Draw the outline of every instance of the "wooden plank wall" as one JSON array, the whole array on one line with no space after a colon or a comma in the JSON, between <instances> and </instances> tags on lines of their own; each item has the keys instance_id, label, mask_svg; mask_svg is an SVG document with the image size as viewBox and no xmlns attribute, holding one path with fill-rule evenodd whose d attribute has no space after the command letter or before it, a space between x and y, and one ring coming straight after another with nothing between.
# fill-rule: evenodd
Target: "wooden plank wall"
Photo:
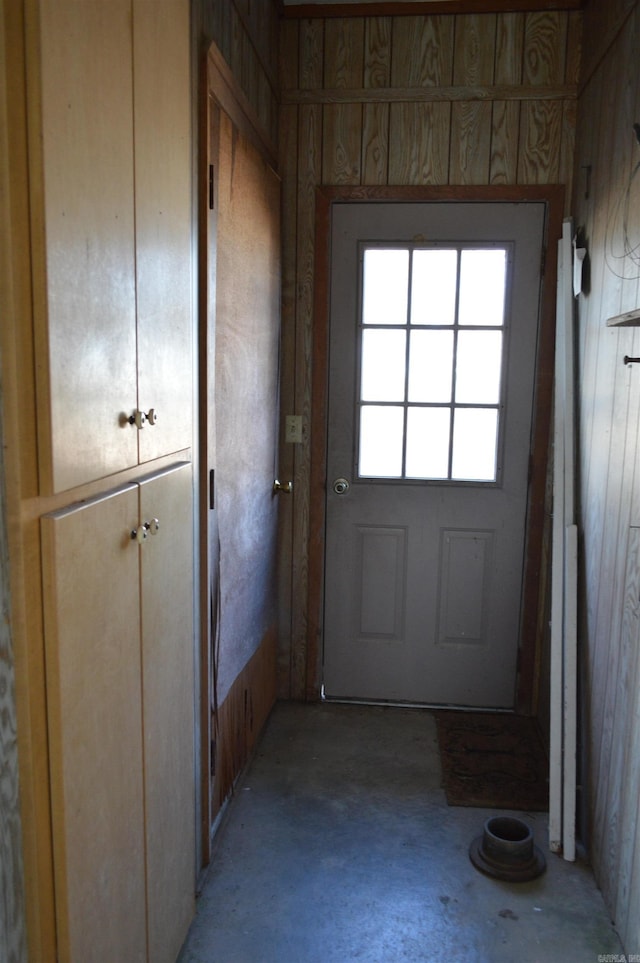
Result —
<instances>
[{"instance_id":1,"label":"wooden plank wall","mask_svg":"<svg viewBox=\"0 0 640 963\"><path fill-rule=\"evenodd\" d=\"M197 13L202 51L205 56L210 43L214 41L220 50L236 81L257 116L261 130L273 144L277 144L278 128L278 43L279 25L277 0L197 0Z\"/></svg>"},{"instance_id":2,"label":"wooden plank wall","mask_svg":"<svg viewBox=\"0 0 640 963\"><path fill-rule=\"evenodd\" d=\"M640 333L637 328L607 328L606 318L637 308L640 303L640 263L615 257L622 249L624 210L628 200L630 244L640 243L640 174L628 189L640 152L632 125L640 120L640 75L636 66L640 37L640 3L636 0L615 0L606 4L591 1L586 7L583 76L580 94L573 208L575 222L588 248L588 272L585 293L578 301L579 452L579 516L581 532L581 607L580 638L581 660L582 785L581 826L603 895L629 953L640 952L640 821L637 814L640 777L640 685L638 584L640 580L638 528L640 524L639 457L640 365L624 366L623 355L640 356Z\"/></svg>"},{"instance_id":3,"label":"wooden plank wall","mask_svg":"<svg viewBox=\"0 0 640 963\"><path fill-rule=\"evenodd\" d=\"M281 612L285 621L279 655L279 696L286 698L313 698L316 691L316 665L307 665L309 497L310 469L309 427L311 398L314 271L315 190L318 185L425 185L571 184L582 14L573 10L528 13L295 19L283 21L280 39L280 74L282 89L280 120L280 167L283 180L283 297L282 412L303 415L304 444L281 446L281 476L294 479L294 497L282 522ZM290 625L290 646L286 640L286 625Z\"/></svg>"}]
</instances>

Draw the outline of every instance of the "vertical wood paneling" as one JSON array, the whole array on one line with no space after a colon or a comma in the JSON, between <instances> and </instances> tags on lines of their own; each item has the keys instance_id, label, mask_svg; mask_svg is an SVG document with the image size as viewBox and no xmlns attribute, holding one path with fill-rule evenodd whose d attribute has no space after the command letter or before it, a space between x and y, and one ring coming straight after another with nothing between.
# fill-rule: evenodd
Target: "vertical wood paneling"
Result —
<instances>
[{"instance_id":1,"label":"vertical wood paneling","mask_svg":"<svg viewBox=\"0 0 640 963\"><path fill-rule=\"evenodd\" d=\"M231 70L237 83L256 113L262 128L275 145L278 131L278 41L279 21L277 0L263 0L259 3L252 3L247 0L229 0L223 3L207 3L203 0L197 0L196 15L200 17L202 30L209 43L215 42Z\"/></svg>"},{"instance_id":2,"label":"vertical wood paneling","mask_svg":"<svg viewBox=\"0 0 640 963\"><path fill-rule=\"evenodd\" d=\"M450 117L451 107L445 103L400 103L391 105L390 132L389 184L448 184L448 166Z\"/></svg>"},{"instance_id":3,"label":"vertical wood paneling","mask_svg":"<svg viewBox=\"0 0 640 963\"><path fill-rule=\"evenodd\" d=\"M623 22L628 3L608 4L588 3L586 14L587 82L578 106L580 122L576 141L574 210L589 250L588 288L579 301L580 466L579 471L583 554L582 621L585 768L582 781L588 792L589 851L603 895L628 953L637 953L640 934L640 878L640 830L638 806L640 779L640 718L638 644L639 521L638 482L640 383L637 367L625 368L621 356L640 350L639 329L612 329L605 326L607 317L638 305L638 278L623 280L615 275L621 265L607 264L606 249L612 236L619 241L622 233L614 215L637 159L637 147L630 127L640 107L640 80L637 70L639 7L636 1L632 18ZM571 36L571 17L565 70L567 79L575 75L576 39ZM635 236L640 229L637 212L631 214L631 229ZM589 183L583 166L591 166Z\"/></svg>"},{"instance_id":4,"label":"vertical wood paneling","mask_svg":"<svg viewBox=\"0 0 640 963\"><path fill-rule=\"evenodd\" d=\"M360 183L362 130L362 109L360 104L334 104L323 107L323 138L322 183L356 184ZM324 66L324 85L328 88L351 88L362 86L363 69L364 21L360 18L328 19L325 28Z\"/></svg>"},{"instance_id":5,"label":"vertical wood paneling","mask_svg":"<svg viewBox=\"0 0 640 963\"><path fill-rule=\"evenodd\" d=\"M323 112L322 167L322 182L329 184L356 184L360 183L362 130L362 108L360 104L337 104L325 106Z\"/></svg>"},{"instance_id":6,"label":"vertical wood paneling","mask_svg":"<svg viewBox=\"0 0 640 963\"><path fill-rule=\"evenodd\" d=\"M523 82L535 85L541 85L561 83L564 79L565 69L567 13L550 11L531 13L526 16L524 37Z\"/></svg>"},{"instance_id":7,"label":"vertical wood paneling","mask_svg":"<svg viewBox=\"0 0 640 963\"><path fill-rule=\"evenodd\" d=\"M487 184L490 163L492 103L470 101L452 104L450 144L450 182L456 184ZM496 25L496 15L465 15L457 18L456 23L453 83L457 86L470 86L490 84L493 80L495 51Z\"/></svg>"},{"instance_id":8,"label":"vertical wood paneling","mask_svg":"<svg viewBox=\"0 0 640 963\"><path fill-rule=\"evenodd\" d=\"M519 139L519 129L521 104L517 101L494 101L492 106L490 170L489 183L494 184L509 184L517 182L517 174Z\"/></svg>"},{"instance_id":9,"label":"vertical wood paneling","mask_svg":"<svg viewBox=\"0 0 640 963\"><path fill-rule=\"evenodd\" d=\"M562 101L534 101L521 104L519 159L517 181L521 184L532 184L553 183L558 182L560 158L563 112Z\"/></svg>"},{"instance_id":10,"label":"vertical wood paneling","mask_svg":"<svg viewBox=\"0 0 640 963\"><path fill-rule=\"evenodd\" d=\"M362 158L362 184L386 184L388 175L389 121L389 104L372 103L363 105L361 158ZM387 17L367 18L365 25L365 38L363 64L363 87L368 88L377 88L389 86L390 80L391 18Z\"/></svg>"},{"instance_id":11,"label":"vertical wood paneling","mask_svg":"<svg viewBox=\"0 0 640 963\"><path fill-rule=\"evenodd\" d=\"M2 761L2 779L0 797L0 958L10 963L20 963L26 959L26 943L21 820L20 816L16 705L15 701L14 664L9 591L9 568L4 505L4 462L2 442L2 426L0 423L0 757Z\"/></svg>"},{"instance_id":12,"label":"vertical wood paneling","mask_svg":"<svg viewBox=\"0 0 640 963\"><path fill-rule=\"evenodd\" d=\"M434 86L450 84L452 74L454 31L454 19L450 17L407 17L394 18L392 36L391 69L392 86L399 87L430 85Z\"/></svg>"},{"instance_id":13,"label":"vertical wood paneling","mask_svg":"<svg viewBox=\"0 0 640 963\"><path fill-rule=\"evenodd\" d=\"M492 121L490 167L489 183L516 183L517 170L520 112L520 103L516 101L494 101L492 107ZM524 14L510 13L497 16L495 50L494 79L495 84L520 84L522 77L522 66L524 31Z\"/></svg>"},{"instance_id":14,"label":"vertical wood paneling","mask_svg":"<svg viewBox=\"0 0 640 963\"><path fill-rule=\"evenodd\" d=\"M323 84L323 60L324 38L323 20L306 20L301 22L300 31L300 48L299 67L300 89L306 89L320 88Z\"/></svg>"}]
</instances>

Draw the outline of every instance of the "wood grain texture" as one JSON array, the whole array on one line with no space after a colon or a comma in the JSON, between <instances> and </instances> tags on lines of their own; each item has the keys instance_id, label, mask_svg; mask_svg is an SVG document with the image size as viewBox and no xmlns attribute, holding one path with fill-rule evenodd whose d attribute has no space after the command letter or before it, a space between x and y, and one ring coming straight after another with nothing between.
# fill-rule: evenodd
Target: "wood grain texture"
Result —
<instances>
[{"instance_id":1,"label":"wood grain texture","mask_svg":"<svg viewBox=\"0 0 640 963\"><path fill-rule=\"evenodd\" d=\"M259 125L265 130L272 141L276 142L278 129L277 102L279 87L278 41L279 18L277 0L265 0L259 3L246 4L243 0L230 0L224 3L198 4L205 48L215 42L239 86L259 119Z\"/></svg>"},{"instance_id":2,"label":"wood grain texture","mask_svg":"<svg viewBox=\"0 0 640 963\"><path fill-rule=\"evenodd\" d=\"M161 12L143 0L136 0L134 11L134 111L135 205L138 407L143 411L156 410L159 423L137 432L139 460L145 462L193 445L193 405L191 372L193 360L191 307L192 261L191 211L192 177L189 3L184 0L163 0Z\"/></svg>"},{"instance_id":3,"label":"wood grain texture","mask_svg":"<svg viewBox=\"0 0 640 963\"><path fill-rule=\"evenodd\" d=\"M362 105L358 104L341 104L339 105L328 105L323 108L322 162L322 183L333 183L356 184L360 182L361 160Z\"/></svg>"},{"instance_id":4,"label":"wood grain texture","mask_svg":"<svg viewBox=\"0 0 640 963\"><path fill-rule=\"evenodd\" d=\"M498 15L496 26L496 40L494 72L494 82L504 84L510 83L517 84L521 83L523 71L523 50L525 19L523 14L515 13L508 13Z\"/></svg>"},{"instance_id":5,"label":"wood grain texture","mask_svg":"<svg viewBox=\"0 0 640 963\"><path fill-rule=\"evenodd\" d=\"M216 733L215 764L215 791L213 811L215 817L232 792L236 781L257 743L275 701L276 682L275 677L276 630L271 628L250 660L238 676L217 711L212 730Z\"/></svg>"},{"instance_id":6,"label":"wood grain texture","mask_svg":"<svg viewBox=\"0 0 640 963\"><path fill-rule=\"evenodd\" d=\"M519 102L497 101L492 104L492 120L489 183L514 183L517 178L520 112L521 106Z\"/></svg>"},{"instance_id":7,"label":"wood grain texture","mask_svg":"<svg viewBox=\"0 0 640 963\"><path fill-rule=\"evenodd\" d=\"M449 104L400 104L391 104L390 119L390 129L389 184L446 184L448 180L450 115L452 110Z\"/></svg>"},{"instance_id":8,"label":"wood grain texture","mask_svg":"<svg viewBox=\"0 0 640 963\"><path fill-rule=\"evenodd\" d=\"M358 86L362 84L364 48L364 21L360 18L350 18L343 20L332 20L327 22L325 26L324 59L324 86L337 88Z\"/></svg>"},{"instance_id":9,"label":"wood grain texture","mask_svg":"<svg viewBox=\"0 0 640 963\"><path fill-rule=\"evenodd\" d=\"M138 526L138 491L133 487L113 495L60 513L42 520L47 652L48 731L51 754L52 812L55 860L58 955L63 959L146 961L144 809L138 558L139 548L129 533ZM114 713L114 693L118 693L118 711Z\"/></svg>"},{"instance_id":10,"label":"wood grain texture","mask_svg":"<svg viewBox=\"0 0 640 963\"><path fill-rule=\"evenodd\" d=\"M563 115L561 102L529 102L521 106L518 182L524 184L556 183L558 181L560 157Z\"/></svg>"},{"instance_id":11,"label":"wood grain texture","mask_svg":"<svg viewBox=\"0 0 640 963\"><path fill-rule=\"evenodd\" d=\"M26 963L27 955L24 865L22 846L22 817L20 807L19 749L18 745L14 640L14 626L10 585L10 563L7 518L6 452L12 452L12 426L16 423L9 413L5 398L15 393L16 383L7 384L7 369L3 367L0 373L0 691L0 757L2 761L3 777L0 783L0 957L8 963ZM5 293L5 318L0 344L0 357L7 366L10 347L6 340L18 303L14 279L17 274L12 252L15 243L10 196L15 204L18 200L10 190L10 165L15 159L9 143L9 124L7 99L3 96L0 100L0 285ZM4 6L0 12L0 60L3 64L3 82L9 81L4 72L16 66L15 53L10 67L7 44L16 42L10 23L5 23ZM10 428L6 437L5 419ZM20 194L24 204L24 187Z\"/></svg>"},{"instance_id":12,"label":"wood grain texture","mask_svg":"<svg viewBox=\"0 0 640 963\"><path fill-rule=\"evenodd\" d=\"M640 347L636 329L606 328L606 318L638 306L638 277L622 280L605 252L620 230L613 215L638 156L629 123L640 105L640 87L636 58L640 21L638 5L620 1L608 5L589 3L585 12L584 65L578 111L573 209L589 251L585 293L578 302L580 426L579 500L583 532L582 651L585 797L581 806L590 855L604 899L628 952L637 952L640 925L638 916L640 849L637 802L640 767L638 724L637 588L638 582L638 419L640 384L633 366L629 371L622 364L622 354L634 354Z\"/></svg>"},{"instance_id":13,"label":"wood grain texture","mask_svg":"<svg viewBox=\"0 0 640 963\"><path fill-rule=\"evenodd\" d=\"M362 109L362 145L361 149L362 165L362 175L361 179L363 184L387 184L388 174L389 148L389 125L390 107L385 104L363 104Z\"/></svg>"},{"instance_id":14,"label":"wood grain texture","mask_svg":"<svg viewBox=\"0 0 640 963\"><path fill-rule=\"evenodd\" d=\"M402 17L393 19L391 58L391 78L393 87L433 85L450 85L452 76L454 40L454 21L447 17Z\"/></svg>"},{"instance_id":15,"label":"wood grain texture","mask_svg":"<svg viewBox=\"0 0 640 963\"><path fill-rule=\"evenodd\" d=\"M161 963L175 963L195 910L194 860L195 844L194 784L194 754L193 545L192 466L186 463L165 473L153 475L139 485L139 517L141 524L157 518L161 527L156 534L149 536L140 551L141 576L140 580L143 732L145 794L144 798L146 858L148 958Z\"/></svg>"},{"instance_id":16,"label":"wood grain texture","mask_svg":"<svg viewBox=\"0 0 640 963\"><path fill-rule=\"evenodd\" d=\"M131 8L130 0L119 0L111 4L77 4L70 2L42 6L41 34L48 39L41 47L41 117L32 119L42 153L34 152L32 177L42 184L43 204L32 206L32 228L46 264L45 287L37 274L35 285L41 483L44 492L62 491L124 469L137 462L137 431L125 421L137 406L135 302L133 103ZM91 411L92 431L85 431L87 411Z\"/></svg>"},{"instance_id":17,"label":"wood grain texture","mask_svg":"<svg viewBox=\"0 0 640 963\"><path fill-rule=\"evenodd\" d=\"M3 770L0 794L0 957L8 963L23 963L27 958L24 876L20 803L15 682L9 572L9 559L5 512L3 429L0 421L0 754ZM4 47L0 35L0 50Z\"/></svg>"},{"instance_id":18,"label":"wood grain texture","mask_svg":"<svg viewBox=\"0 0 640 963\"><path fill-rule=\"evenodd\" d=\"M392 20L388 17L366 18L363 63L363 86L376 88L389 86L390 80L391 26Z\"/></svg>"}]
</instances>

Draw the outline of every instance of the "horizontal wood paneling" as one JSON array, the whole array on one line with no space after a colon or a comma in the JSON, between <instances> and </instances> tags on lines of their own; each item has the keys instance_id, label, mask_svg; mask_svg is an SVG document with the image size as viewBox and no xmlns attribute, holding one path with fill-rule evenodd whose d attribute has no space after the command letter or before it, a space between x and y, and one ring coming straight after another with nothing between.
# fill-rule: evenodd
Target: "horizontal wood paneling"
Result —
<instances>
[{"instance_id":1,"label":"horizontal wood paneling","mask_svg":"<svg viewBox=\"0 0 640 963\"><path fill-rule=\"evenodd\" d=\"M281 124L280 164L286 178L295 177L296 191L286 188L283 231L285 287L283 293L283 412L310 415L313 364L310 347L313 324L315 190L318 185L384 186L407 185L571 184L581 15L564 10L500 13L425 14L415 8L398 17L383 7L380 16L328 16L287 20L281 35L281 77L286 131ZM293 451L296 488L288 536L282 547L281 571L294 574L288 587L291 651L282 653L278 664L290 674L280 680L280 693L299 699L317 693L317 618L308 611L310 438ZM286 207L296 201L295 217Z\"/></svg>"},{"instance_id":2,"label":"horizontal wood paneling","mask_svg":"<svg viewBox=\"0 0 640 963\"><path fill-rule=\"evenodd\" d=\"M640 79L637 69L637 52L640 41L640 6L636 0L616 0L610 4L588 3L585 12L585 57L578 111L573 210L576 224L588 252L585 290L578 303L579 451L578 476L582 556L580 634L582 692L581 827L605 901L629 953L640 950L640 904L638 895L640 856L640 828L637 803L640 766L638 699L640 668L638 661L638 533L640 502L638 495L640 380L638 368L624 366L622 357L640 352L638 329L606 327L606 319L638 307L640 300L640 265L611 256L622 246L624 204L630 179L638 159L638 147L632 127L640 110ZM636 244L640 236L640 220L636 206L630 207L627 227Z\"/></svg>"}]
</instances>

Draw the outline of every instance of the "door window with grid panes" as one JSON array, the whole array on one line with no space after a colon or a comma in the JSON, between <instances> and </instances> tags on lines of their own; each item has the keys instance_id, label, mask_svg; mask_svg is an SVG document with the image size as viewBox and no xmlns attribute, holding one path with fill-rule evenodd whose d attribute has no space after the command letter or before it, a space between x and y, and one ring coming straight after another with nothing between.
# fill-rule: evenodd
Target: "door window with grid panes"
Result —
<instances>
[{"instance_id":1,"label":"door window with grid panes","mask_svg":"<svg viewBox=\"0 0 640 963\"><path fill-rule=\"evenodd\" d=\"M508 245L380 246L361 245L360 358L358 405L358 478L493 483L499 481L499 458L503 392L502 377L506 347L505 309L510 250Z\"/></svg>"}]
</instances>

